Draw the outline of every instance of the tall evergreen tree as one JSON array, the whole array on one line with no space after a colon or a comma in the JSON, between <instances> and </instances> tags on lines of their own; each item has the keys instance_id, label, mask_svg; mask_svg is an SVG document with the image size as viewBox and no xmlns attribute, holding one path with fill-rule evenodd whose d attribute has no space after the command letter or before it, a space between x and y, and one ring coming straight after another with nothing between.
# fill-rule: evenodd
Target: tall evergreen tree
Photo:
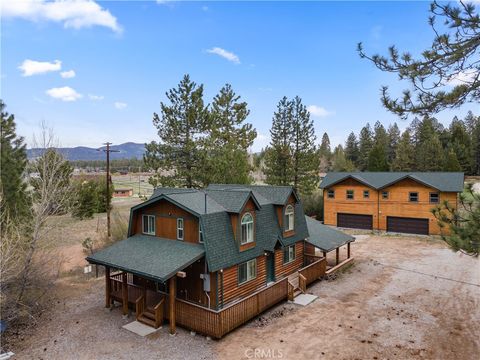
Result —
<instances>
[{"instance_id":1,"label":"tall evergreen tree","mask_svg":"<svg viewBox=\"0 0 480 360\"><path fill-rule=\"evenodd\" d=\"M251 169L248 156L248 149L253 143L256 136L256 132L252 125L245 122L249 114L247 103L240 101L241 97L235 94L230 84L226 84L214 98L211 107L205 144L205 164L203 174L204 178L202 182L206 185L210 183L229 183L244 184L252 182L249 174Z\"/></svg>"},{"instance_id":2,"label":"tall evergreen tree","mask_svg":"<svg viewBox=\"0 0 480 360\"><path fill-rule=\"evenodd\" d=\"M273 117L272 126L270 131L271 139L270 146L266 149L265 162L266 183L274 185L290 185L292 177L292 160L290 144L292 125L292 103L284 96L279 102Z\"/></svg>"},{"instance_id":3,"label":"tall evergreen tree","mask_svg":"<svg viewBox=\"0 0 480 360\"><path fill-rule=\"evenodd\" d=\"M202 185L204 156L201 145L203 140L208 112L203 100L203 85L198 85L190 79L189 75L185 75L177 87L170 90L166 93L169 103L161 103L161 114L154 113L153 124L158 130L159 142L154 141L146 145L146 152L144 156L144 161L148 168L157 172L148 180L155 186L161 185L163 186L198 187Z\"/></svg>"},{"instance_id":4,"label":"tall evergreen tree","mask_svg":"<svg viewBox=\"0 0 480 360\"><path fill-rule=\"evenodd\" d=\"M326 172L330 170L331 166L331 157L332 157L330 141L328 134L325 132L322 137L321 143L318 152L320 164L319 169L320 167L320 171Z\"/></svg>"},{"instance_id":5,"label":"tall evergreen tree","mask_svg":"<svg viewBox=\"0 0 480 360\"><path fill-rule=\"evenodd\" d=\"M316 143L316 137L312 120L306 107L298 96L291 101L292 107L292 135L291 142L292 154L293 186L301 195L308 195L312 193L317 186L319 181L319 156L316 150L315 141Z\"/></svg>"},{"instance_id":6,"label":"tall evergreen tree","mask_svg":"<svg viewBox=\"0 0 480 360\"><path fill-rule=\"evenodd\" d=\"M407 128L402 134L396 150L396 154L392 164L392 171L411 171L415 170L415 150L412 142L410 136L410 132Z\"/></svg>"},{"instance_id":7,"label":"tall evergreen tree","mask_svg":"<svg viewBox=\"0 0 480 360\"><path fill-rule=\"evenodd\" d=\"M476 175L480 175L480 115L478 118L477 116L477 121L472 131L472 162L473 164L472 173Z\"/></svg>"},{"instance_id":8,"label":"tall evergreen tree","mask_svg":"<svg viewBox=\"0 0 480 360\"><path fill-rule=\"evenodd\" d=\"M467 129L464 122L455 117L451 123L449 128L450 132L450 148L454 151L463 172L470 174L472 173L472 168L474 165L472 162L472 157L471 136L467 133Z\"/></svg>"},{"instance_id":9,"label":"tall evergreen tree","mask_svg":"<svg viewBox=\"0 0 480 360\"><path fill-rule=\"evenodd\" d=\"M359 150L360 154L358 162L360 171L365 171L368 167L368 158L373 146L373 134L369 122L360 130L359 141Z\"/></svg>"},{"instance_id":10,"label":"tall evergreen tree","mask_svg":"<svg viewBox=\"0 0 480 360\"><path fill-rule=\"evenodd\" d=\"M394 124L389 126L387 133L388 137L388 163L391 168L394 161L396 156L396 152L400 138L401 134L397 124L396 121Z\"/></svg>"},{"instance_id":11,"label":"tall evergreen tree","mask_svg":"<svg viewBox=\"0 0 480 360\"><path fill-rule=\"evenodd\" d=\"M415 150L416 154L416 164L417 170L422 171L438 171L442 170L444 163L444 151L442 147L440 142L439 137L436 133L432 133L430 138L423 140Z\"/></svg>"},{"instance_id":12,"label":"tall evergreen tree","mask_svg":"<svg viewBox=\"0 0 480 360\"><path fill-rule=\"evenodd\" d=\"M27 184L25 180L27 161L26 146L24 142L24 138L17 136L14 115L6 112L6 106L2 100L0 100L0 144L1 148L0 161L0 208L1 212L0 221L0 228L4 229L5 221L8 219L16 224L29 222L25 220L31 216L31 199L28 193Z\"/></svg>"},{"instance_id":13,"label":"tall evergreen tree","mask_svg":"<svg viewBox=\"0 0 480 360\"><path fill-rule=\"evenodd\" d=\"M449 146L449 150L448 148L447 151L445 159L445 163L442 170L450 172L461 171L462 171L462 168L458 160L455 152L453 148Z\"/></svg>"},{"instance_id":14,"label":"tall evergreen tree","mask_svg":"<svg viewBox=\"0 0 480 360\"><path fill-rule=\"evenodd\" d=\"M358 142L355 133L352 131L349 135L346 142L344 151L345 153L346 159L350 160L354 165L357 165L359 160L359 155L360 155L359 151Z\"/></svg>"},{"instance_id":15,"label":"tall evergreen tree","mask_svg":"<svg viewBox=\"0 0 480 360\"><path fill-rule=\"evenodd\" d=\"M375 171L373 172L382 171L388 171L389 167L385 150L385 147L380 143L375 144L369 154L368 161L368 168L367 166L368 171Z\"/></svg>"},{"instance_id":16,"label":"tall evergreen tree","mask_svg":"<svg viewBox=\"0 0 480 360\"><path fill-rule=\"evenodd\" d=\"M338 145L334 150L334 151L332 155L332 167L334 171L338 171L340 172L345 171L350 172L348 171L352 171L356 170L354 165L351 161L346 158L344 150L342 146Z\"/></svg>"}]
</instances>

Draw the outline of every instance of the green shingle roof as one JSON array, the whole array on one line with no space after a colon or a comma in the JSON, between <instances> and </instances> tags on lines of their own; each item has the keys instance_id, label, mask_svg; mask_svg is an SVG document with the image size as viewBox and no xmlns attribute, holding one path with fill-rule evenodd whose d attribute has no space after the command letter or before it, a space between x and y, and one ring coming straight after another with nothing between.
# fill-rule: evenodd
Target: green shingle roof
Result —
<instances>
[{"instance_id":1,"label":"green shingle roof","mask_svg":"<svg viewBox=\"0 0 480 360\"><path fill-rule=\"evenodd\" d=\"M167 239L146 235L135 235L124 240L118 242L88 257L87 261L98 264L112 267L157 281L164 282L181 270L188 266L205 255L205 249L203 245Z\"/></svg>"},{"instance_id":2,"label":"green shingle roof","mask_svg":"<svg viewBox=\"0 0 480 360\"><path fill-rule=\"evenodd\" d=\"M220 190L230 190L235 189L237 190L246 189L250 190L268 200L268 202L277 205L284 205L287 201L289 197L292 193L298 198L291 186L282 186L260 185L250 185L228 184L210 184L207 189Z\"/></svg>"},{"instance_id":3,"label":"green shingle roof","mask_svg":"<svg viewBox=\"0 0 480 360\"><path fill-rule=\"evenodd\" d=\"M333 250L350 242L354 241L354 237L351 236L327 226L316 220L307 216L305 216L308 229L309 235L308 239L306 241L323 251L328 252Z\"/></svg>"},{"instance_id":4,"label":"green shingle roof","mask_svg":"<svg viewBox=\"0 0 480 360\"><path fill-rule=\"evenodd\" d=\"M259 203L251 191L247 189L231 190L223 190L207 189L206 192L208 196L212 198L224 208L228 212L237 213L241 212L249 198L252 198L258 208L260 207Z\"/></svg>"},{"instance_id":5,"label":"green shingle roof","mask_svg":"<svg viewBox=\"0 0 480 360\"><path fill-rule=\"evenodd\" d=\"M380 189L386 187L406 178L410 178L431 187L443 192L459 192L463 191L464 183L464 174L460 172L329 172L322 181L320 185L321 188L327 188L348 178L352 178L362 183L375 189Z\"/></svg>"}]
</instances>

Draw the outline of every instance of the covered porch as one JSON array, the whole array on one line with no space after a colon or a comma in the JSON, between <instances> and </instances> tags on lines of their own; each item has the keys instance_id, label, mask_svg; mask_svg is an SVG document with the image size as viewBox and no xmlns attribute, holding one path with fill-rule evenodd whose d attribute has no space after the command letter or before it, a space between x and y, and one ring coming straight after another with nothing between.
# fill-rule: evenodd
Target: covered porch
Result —
<instances>
[{"instance_id":1,"label":"covered porch","mask_svg":"<svg viewBox=\"0 0 480 360\"><path fill-rule=\"evenodd\" d=\"M310 217L306 217L307 225L310 237L306 239L305 257L307 261L313 261L318 258L326 258L326 272L327 274L331 273L353 261L353 257L351 255L351 242L355 241L354 237L337 230L333 229ZM341 254L341 249L344 249L344 255Z\"/></svg>"},{"instance_id":2,"label":"covered porch","mask_svg":"<svg viewBox=\"0 0 480 360\"><path fill-rule=\"evenodd\" d=\"M177 301L181 299L198 303L202 306L203 297L198 294L203 292L203 281L200 275L205 272L204 249L201 245L169 240L151 236L136 235L119 242L87 258L88 262L105 266L105 307L111 307L115 301L122 304L122 311L124 315L128 315L130 311L134 311L137 320L156 328L160 327L165 320L169 320L171 334L176 334L176 325ZM180 283L182 290L177 289Z\"/></svg>"}]
</instances>

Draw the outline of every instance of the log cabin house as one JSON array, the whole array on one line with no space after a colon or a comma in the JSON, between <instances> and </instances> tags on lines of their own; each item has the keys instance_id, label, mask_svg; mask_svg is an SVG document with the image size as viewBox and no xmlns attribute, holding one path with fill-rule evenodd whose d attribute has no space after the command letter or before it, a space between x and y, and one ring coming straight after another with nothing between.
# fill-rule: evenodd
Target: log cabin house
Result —
<instances>
[{"instance_id":1,"label":"log cabin house","mask_svg":"<svg viewBox=\"0 0 480 360\"><path fill-rule=\"evenodd\" d=\"M324 223L328 225L350 228L430 235L437 235L442 233L437 221L430 210L444 201L448 201L450 206L457 207L458 192L462 192L464 185L464 174L457 172L330 172L323 180L320 186L323 190L324 206Z\"/></svg>"},{"instance_id":2,"label":"log cabin house","mask_svg":"<svg viewBox=\"0 0 480 360\"><path fill-rule=\"evenodd\" d=\"M292 187L272 186L210 185L206 190L163 188L157 188L150 199L131 208L128 237L88 257L87 261L105 267L106 290L105 305L110 308L114 302L121 303L124 315L134 310L138 321L157 328L165 321L169 321L171 334L175 333L177 325L215 338L219 338L279 302L287 299L292 300L296 294L306 291L306 286L324 275L327 269L326 253L336 249L336 265L351 261L350 244L355 238L325 226L316 220L305 217L302 204ZM340 263L339 247L347 246L347 259Z\"/></svg>"}]
</instances>

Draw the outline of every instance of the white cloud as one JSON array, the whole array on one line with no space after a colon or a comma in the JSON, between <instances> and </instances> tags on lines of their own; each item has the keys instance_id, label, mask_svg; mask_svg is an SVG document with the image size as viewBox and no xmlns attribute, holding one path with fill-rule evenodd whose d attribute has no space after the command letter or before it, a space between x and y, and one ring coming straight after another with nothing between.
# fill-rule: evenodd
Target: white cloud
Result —
<instances>
[{"instance_id":1,"label":"white cloud","mask_svg":"<svg viewBox=\"0 0 480 360\"><path fill-rule=\"evenodd\" d=\"M240 60L238 56L232 52L226 50L218 47L214 47L214 48L207 50L208 53L215 54L220 56L236 64L240 64Z\"/></svg>"},{"instance_id":2,"label":"white cloud","mask_svg":"<svg viewBox=\"0 0 480 360\"><path fill-rule=\"evenodd\" d=\"M75 101L83 97L81 96L84 96L78 93L73 89L70 87L66 86L64 87L48 89L45 93L53 98L68 102Z\"/></svg>"},{"instance_id":3,"label":"white cloud","mask_svg":"<svg viewBox=\"0 0 480 360\"><path fill-rule=\"evenodd\" d=\"M64 78L73 78L77 75L76 74L74 70L68 70L70 71L65 71L60 73L61 77Z\"/></svg>"},{"instance_id":4,"label":"white cloud","mask_svg":"<svg viewBox=\"0 0 480 360\"><path fill-rule=\"evenodd\" d=\"M116 109L121 110L126 108L127 106L127 104L123 102L115 102L114 105Z\"/></svg>"},{"instance_id":5,"label":"white cloud","mask_svg":"<svg viewBox=\"0 0 480 360\"><path fill-rule=\"evenodd\" d=\"M309 105L307 108L311 115L315 117L325 117L333 114L334 112L329 111L324 108L320 106L314 105Z\"/></svg>"},{"instance_id":6,"label":"white cloud","mask_svg":"<svg viewBox=\"0 0 480 360\"><path fill-rule=\"evenodd\" d=\"M49 72L53 72L61 70L61 66L62 62L60 60L56 60L52 62L44 62L27 59L23 61L23 62L18 68L23 72L22 75L26 77L38 74L41 74Z\"/></svg>"},{"instance_id":7,"label":"white cloud","mask_svg":"<svg viewBox=\"0 0 480 360\"><path fill-rule=\"evenodd\" d=\"M465 85L472 84L477 76L478 76L479 71L475 69L467 69L469 70L458 72L460 73L456 74L450 78L447 82L447 84L452 86Z\"/></svg>"},{"instance_id":8,"label":"white cloud","mask_svg":"<svg viewBox=\"0 0 480 360\"><path fill-rule=\"evenodd\" d=\"M6 1L1 1L1 5L2 17L22 18L31 21L39 22L40 21L50 21L63 23L64 27L77 29L95 26L101 26L109 28L114 31L120 33L122 29L117 20L108 10L104 9L93 0L56 0L52 1L40 0L28 0L12 1L8 0Z\"/></svg>"},{"instance_id":9,"label":"white cloud","mask_svg":"<svg viewBox=\"0 0 480 360\"><path fill-rule=\"evenodd\" d=\"M100 95L90 94L88 94L89 99L95 101L99 101L104 99L104 96Z\"/></svg>"}]
</instances>

